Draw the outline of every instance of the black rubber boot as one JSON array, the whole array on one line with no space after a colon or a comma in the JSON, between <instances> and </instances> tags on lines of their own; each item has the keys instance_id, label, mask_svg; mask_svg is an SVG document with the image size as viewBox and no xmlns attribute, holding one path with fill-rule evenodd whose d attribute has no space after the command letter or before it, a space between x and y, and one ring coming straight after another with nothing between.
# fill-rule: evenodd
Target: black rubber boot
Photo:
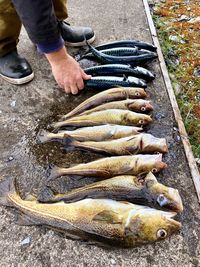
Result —
<instances>
[{"instance_id":1,"label":"black rubber boot","mask_svg":"<svg viewBox=\"0 0 200 267\"><path fill-rule=\"evenodd\" d=\"M31 68L31 67L25 58L20 57L17 52L17 50L15 50L11 52L0 58L0 77L13 84L20 85L20 84L24 84L30 81L34 78L34 74Z\"/></svg>"},{"instance_id":2,"label":"black rubber boot","mask_svg":"<svg viewBox=\"0 0 200 267\"><path fill-rule=\"evenodd\" d=\"M59 24L62 37L68 46L77 47L86 45L85 38L89 44L90 43L94 42L95 38L95 35L93 30L89 27L78 27L72 26L64 21L60 21Z\"/></svg>"}]
</instances>

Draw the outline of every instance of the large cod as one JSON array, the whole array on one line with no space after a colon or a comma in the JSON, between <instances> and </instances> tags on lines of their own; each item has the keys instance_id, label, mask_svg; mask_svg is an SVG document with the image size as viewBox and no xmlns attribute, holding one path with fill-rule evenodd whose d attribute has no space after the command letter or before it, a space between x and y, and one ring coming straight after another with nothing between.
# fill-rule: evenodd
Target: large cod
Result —
<instances>
[{"instance_id":1,"label":"large cod","mask_svg":"<svg viewBox=\"0 0 200 267\"><path fill-rule=\"evenodd\" d=\"M35 199L29 200L22 200L19 194L13 189L9 192L10 183L9 179L1 182L0 187L1 196L0 197L0 202L5 205L13 207L19 210L21 214L20 223L26 225L44 225L65 233L65 235L71 238L87 241L91 241L95 244L105 244L115 246L130 247L134 247L141 244L145 244L164 239L181 228L181 224L173 219L172 218L177 214L173 212L167 212L161 211L144 206L136 205L126 202L120 202L108 199L87 199L68 204L61 202L50 204L44 204L38 203Z\"/></svg>"}]
</instances>

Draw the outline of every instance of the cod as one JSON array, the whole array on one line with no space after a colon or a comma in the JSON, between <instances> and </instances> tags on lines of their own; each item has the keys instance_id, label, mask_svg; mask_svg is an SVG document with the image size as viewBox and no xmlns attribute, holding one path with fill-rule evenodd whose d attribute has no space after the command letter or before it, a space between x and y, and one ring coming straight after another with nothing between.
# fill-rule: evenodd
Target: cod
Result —
<instances>
[{"instance_id":1,"label":"cod","mask_svg":"<svg viewBox=\"0 0 200 267\"><path fill-rule=\"evenodd\" d=\"M151 172L144 176L145 177L140 177L128 175L117 176L110 179L99 181L95 183L90 184L83 187L77 188L63 194L57 194L53 195L50 199L45 199L42 191L38 198L39 202L50 203L54 203L62 201L69 203L81 200L87 198L107 198L116 200L121 201L128 201L135 204L139 204L146 205L151 207L156 208L177 212L183 212L183 206L181 198L177 189L171 188L164 185L158 182L155 176Z\"/></svg>"},{"instance_id":2,"label":"cod","mask_svg":"<svg viewBox=\"0 0 200 267\"><path fill-rule=\"evenodd\" d=\"M16 208L20 213L20 225L44 225L66 234L66 236L72 238L86 241L90 241L94 244L113 246L132 247L161 240L166 238L181 228L181 224L172 218L177 214L177 213L161 211L144 206L136 205L126 202L120 202L109 199L86 199L73 203L67 204L62 201L57 203L51 204L38 203L36 199L23 200L13 186L11 186L11 181L8 179L0 182L0 190L1 194L0 199L1 204Z\"/></svg>"}]
</instances>

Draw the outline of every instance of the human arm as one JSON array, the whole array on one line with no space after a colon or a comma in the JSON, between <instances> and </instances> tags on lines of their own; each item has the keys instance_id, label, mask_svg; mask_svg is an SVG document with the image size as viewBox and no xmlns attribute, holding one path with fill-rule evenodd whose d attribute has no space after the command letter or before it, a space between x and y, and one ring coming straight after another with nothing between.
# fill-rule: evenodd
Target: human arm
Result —
<instances>
[{"instance_id":1,"label":"human arm","mask_svg":"<svg viewBox=\"0 0 200 267\"><path fill-rule=\"evenodd\" d=\"M91 76L86 74L85 73L81 68L77 62L68 54L66 49L67 48L63 47L56 52L45 54L52 68L52 72L54 76L55 79L60 87L64 89L66 93L68 93L77 94L80 89L81 91L84 87L84 80L87 80L91 78Z\"/></svg>"},{"instance_id":2,"label":"human arm","mask_svg":"<svg viewBox=\"0 0 200 267\"><path fill-rule=\"evenodd\" d=\"M64 46L64 42L60 34L57 20L55 16L53 5L51 0L33 0L35 1L29 0L24 1L22 0L12 0L13 3L22 22L25 27L28 34L32 42L36 44L39 51L45 54L52 68L53 76L54 74L55 79L62 88L64 88L67 93L71 92L75 94L81 89L83 88L83 80L90 79L90 76L86 75L75 60L68 54Z\"/></svg>"}]
</instances>

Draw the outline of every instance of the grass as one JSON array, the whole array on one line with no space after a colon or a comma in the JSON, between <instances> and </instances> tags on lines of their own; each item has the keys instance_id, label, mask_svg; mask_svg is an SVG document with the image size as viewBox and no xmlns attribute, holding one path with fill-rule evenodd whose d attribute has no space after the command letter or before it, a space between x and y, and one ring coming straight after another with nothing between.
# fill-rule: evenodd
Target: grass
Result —
<instances>
[{"instance_id":1,"label":"grass","mask_svg":"<svg viewBox=\"0 0 200 267\"><path fill-rule=\"evenodd\" d=\"M198 66L200 67L200 44L199 40L200 28L200 22L197 20L192 23L189 21L198 17L200 13L200 7L197 0L191 0L187 6L183 0L167 0L164 2L155 6L153 19L157 30L162 50L168 69L172 82L178 103L184 122L192 147L195 158L200 158L200 77L196 77L194 74ZM186 18L182 20L179 18Z\"/></svg>"}]
</instances>

